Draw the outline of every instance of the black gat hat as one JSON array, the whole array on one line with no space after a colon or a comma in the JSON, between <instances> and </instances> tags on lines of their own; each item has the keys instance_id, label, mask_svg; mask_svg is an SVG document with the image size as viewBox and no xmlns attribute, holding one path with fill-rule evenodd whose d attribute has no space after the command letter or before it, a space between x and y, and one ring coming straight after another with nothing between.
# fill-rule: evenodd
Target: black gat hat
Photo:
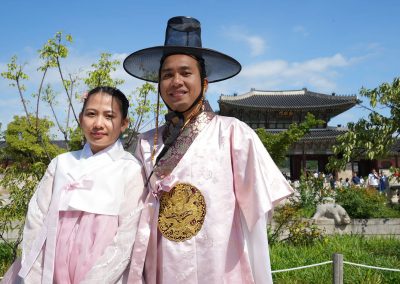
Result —
<instances>
[{"instance_id":1,"label":"black gat hat","mask_svg":"<svg viewBox=\"0 0 400 284\"><path fill-rule=\"evenodd\" d=\"M200 23L197 19L190 17L178 16L170 19L167 24L165 40L164 46L158 46L139 50L131 54L124 60L123 65L124 69L131 75L135 77L143 80L157 83L160 64L162 59L169 55L178 54L184 54L191 55L204 60L207 78L210 83L224 80L232 77L238 74L241 70L241 66L239 62L233 58L220 52L202 47L201 38L201 30Z\"/></svg>"}]
</instances>

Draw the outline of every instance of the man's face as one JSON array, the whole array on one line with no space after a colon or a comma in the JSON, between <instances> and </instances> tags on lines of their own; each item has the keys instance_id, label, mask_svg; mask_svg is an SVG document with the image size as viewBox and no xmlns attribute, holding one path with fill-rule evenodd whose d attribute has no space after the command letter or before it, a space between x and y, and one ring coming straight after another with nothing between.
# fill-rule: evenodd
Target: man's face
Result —
<instances>
[{"instance_id":1,"label":"man's face","mask_svg":"<svg viewBox=\"0 0 400 284\"><path fill-rule=\"evenodd\" d=\"M159 87L161 96L166 104L174 111L183 112L189 108L200 94L201 90L201 79L200 72L197 60L190 56L181 54L177 54L175 55L171 55L166 58L162 66L160 73L160 82ZM205 90L208 82L205 81L204 83Z\"/></svg>"}]
</instances>

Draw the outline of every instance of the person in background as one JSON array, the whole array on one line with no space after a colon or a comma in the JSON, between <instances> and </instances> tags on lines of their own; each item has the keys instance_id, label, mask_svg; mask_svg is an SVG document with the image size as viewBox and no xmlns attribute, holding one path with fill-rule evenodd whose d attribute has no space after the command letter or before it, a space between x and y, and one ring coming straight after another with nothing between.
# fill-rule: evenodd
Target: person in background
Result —
<instances>
[{"instance_id":1,"label":"person in background","mask_svg":"<svg viewBox=\"0 0 400 284\"><path fill-rule=\"evenodd\" d=\"M331 189L334 190L336 189L336 184L334 175L331 173L330 173L328 177L328 179L330 186Z\"/></svg>"},{"instance_id":2,"label":"person in background","mask_svg":"<svg viewBox=\"0 0 400 284\"><path fill-rule=\"evenodd\" d=\"M351 183L355 186L360 187L361 181L357 174L357 172L353 172L352 179L351 178Z\"/></svg>"},{"instance_id":3,"label":"person in background","mask_svg":"<svg viewBox=\"0 0 400 284\"><path fill-rule=\"evenodd\" d=\"M388 178L384 173L383 171L380 171L379 178L380 178L379 183L379 193L382 194L386 194L388 189L389 189L389 182Z\"/></svg>"},{"instance_id":4,"label":"person in background","mask_svg":"<svg viewBox=\"0 0 400 284\"><path fill-rule=\"evenodd\" d=\"M365 177L360 176L360 186L363 187L365 186L365 180L367 180L367 177L363 178Z\"/></svg>"},{"instance_id":5,"label":"person in background","mask_svg":"<svg viewBox=\"0 0 400 284\"><path fill-rule=\"evenodd\" d=\"M346 178L344 182L343 183L343 187L345 188L349 188L350 187L350 183L349 178Z\"/></svg>"},{"instance_id":6,"label":"person in background","mask_svg":"<svg viewBox=\"0 0 400 284\"><path fill-rule=\"evenodd\" d=\"M367 186L374 189L379 190L379 184L380 178L376 170L374 169L372 169L371 173L368 175Z\"/></svg>"}]
</instances>

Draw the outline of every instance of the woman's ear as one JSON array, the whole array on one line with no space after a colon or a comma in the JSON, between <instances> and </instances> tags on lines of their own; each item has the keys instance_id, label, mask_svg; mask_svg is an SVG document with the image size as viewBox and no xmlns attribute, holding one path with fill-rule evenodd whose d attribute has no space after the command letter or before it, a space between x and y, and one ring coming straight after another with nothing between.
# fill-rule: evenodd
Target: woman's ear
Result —
<instances>
[{"instance_id":1,"label":"woman's ear","mask_svg":"<svg viewBox=\"0 0 400 284\"><path fill-rule=\"evenodd\" d=\"M124 119L123 118L121 125L121 133L125 131L129 125L129 119L128 117Z\"/></svg>"}]
</instances>

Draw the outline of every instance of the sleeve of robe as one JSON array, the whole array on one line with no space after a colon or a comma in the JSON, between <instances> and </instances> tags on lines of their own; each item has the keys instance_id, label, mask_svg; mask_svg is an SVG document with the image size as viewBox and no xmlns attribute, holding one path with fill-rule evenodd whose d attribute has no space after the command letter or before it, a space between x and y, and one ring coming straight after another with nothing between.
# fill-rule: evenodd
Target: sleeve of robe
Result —
<instances>
[{"instance_id":1,"label":"sleeve of robe","mask_svg":"<svg viewBox=\"0 0 400 284\"><path fill-rule=\"evenodd\" d=\"M53 183L57 162L57 157L51 161L48 167L29 203L27 216L26 217L23 235L22 248L22 263L29 253L36 238L44 223L44 220L48 211L52 196ZM40 283L41 281L43 269L43 250L42 250L33 265L28 275L24 280L25 283Z\"/></svg>"},{"instance_id":2,"label":"sleeve of robe","mask_svg":"<svg viewBox=\"0 0 400 284\"><path fill-rule=\"evenodd\" d=\"M279 169L274 162L254 131L242 122L237 121L231 129L231 143L232 163L234 179L234 188L237 201L246 221L247 226L250 232L261 216L263 216L275 206L280 201L293 193L293 190Z\"/></svg>"},{"instance_id":3,"label":"sleeve of robe","mask_svg":"<svg viewBox=\"0 0 400 284\"><path fill-rule=\"evenodd\" d=\"M256 283L272 283L272 276L269 255L267 233L267 214L277 203L291 194L293 190L276 165L254 131L242 122L238 121L231 130L232 163L234 178L234 185L236 198L241 210L241 218L246 224L244 231L246 246L248 251L253 274Z\"/></svg>"},{"instance_id":4,"label":"sleeve of robe","mask_svg":"<svg viewBox=\"0 0 400 284\"><path fill-rule=\"evenodd\" d=\"M119 215L119 226L111 244L107 247L102 255L85 277L85 279L82 283L114 283L119 282L129 264L132 248L135 238L139 219L143 203L144 185L141 167L136 161L134 167L128 167L123 171L126 173L125 190L125 194Z\"/></svg>"}]
</instances>

